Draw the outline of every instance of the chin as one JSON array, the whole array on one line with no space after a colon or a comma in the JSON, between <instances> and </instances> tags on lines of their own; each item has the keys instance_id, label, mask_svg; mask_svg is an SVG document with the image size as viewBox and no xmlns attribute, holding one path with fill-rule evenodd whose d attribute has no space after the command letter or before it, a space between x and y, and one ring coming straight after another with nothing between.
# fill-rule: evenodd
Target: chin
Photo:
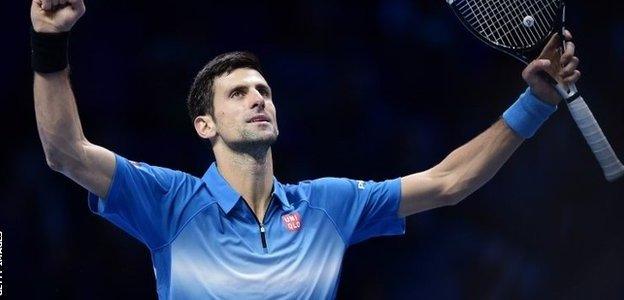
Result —
<instances>
[{"instance_id":1,"label":"chin","mask_svg":"<svg viewBox=\"0 0 624 300\"><path fill-rule=\"evenodd\" d=\"M232 141L228 143L231 148L237 151L244 152L263 152L267 150L275 143L278 137L278 134L274 132L264 132L260 133L256 132L243 132L241 138L235 141Z\"/></svg>"},{"instance_id":2,"label":"chin","mask_svg":"<svg viewBox=\"0 0 624 300\"><path fill-rule=\"evenodd\" d=\"M278 136L275 134L271 134L273 135L268 135L264 137L260 138L250 141L250 143L256 143L260 145L266 145L270 146L276 142Z\"/></svg>"},{"instance_id":3,"label":"chin","mask_svg":"<svg viewBox=\"0 0 624 300\"><path fill-rule=\"evenodd\" d=\"M241 139L250 142L256 142L260 143L275 142L278 136L278 130L272 126L270 127L259 130L258 129L252 130L243 130L241 133Z\"/></svg>"}]
</instances>

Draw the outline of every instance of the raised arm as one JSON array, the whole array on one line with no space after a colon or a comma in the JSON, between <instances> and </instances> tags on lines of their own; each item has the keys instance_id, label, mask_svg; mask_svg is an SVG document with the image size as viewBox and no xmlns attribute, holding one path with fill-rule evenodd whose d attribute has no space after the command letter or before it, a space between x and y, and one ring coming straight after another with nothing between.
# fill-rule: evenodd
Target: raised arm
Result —
<instances>
[{"instance_id":1,"label":"raised arm","mask_svg":"<svg viewBox=\"0 0 624 300\"><path fill-rule=\"evenodd\" d=\"M47 162L52 169L65 175L90 191L102 197L106 196L115 167L115 157L112 152L89 142L85 137L83 133L74 96L70 84L68 68L61 70L43 70L40 66L34 75L34 95L37 126ZM33 0L31 7L31 18L34 32L54 38L64 32L68 32L85 11L83 0ZM35 53L39 61L49 62L56 59L47 54ZM41 47L48 49L45 43Z\"/></svg>"},{"instance_id":2,"label":"raised arm","mask_svg":"<svg viewBox=\"0 0 624 300\"><path fill-rule=\"evenodd\" d=\"M523 126L541 118L545 119L547 115L538 117L541 106L549 105L553 107L558 104L561 99L553 88L538 74L543 71L548 72L560 81L568 84L576 82L580 76L580 72L576 70L579 60L574 55L574 45L569 41L565 53L560 57L557 52L558 39L553 37L542 53L541 58L534 61L526 67L522 74L524 79L528 84L531 90L520 97L526 102L518 102L514 105L521 105L527 111L518 113L518 109L509 117L500 119L491 127L464 145L450 153L442 162L428 170L403 177L401 181L402 196L399 211L399 216L406 216L434 208L456 204L479 188L492 178L524 140ZM571 39L568 31L566 38ZM547 106L542 110L548 110ZM509 121L520 120L516 122Z\"/></svg>"}]
</instances>

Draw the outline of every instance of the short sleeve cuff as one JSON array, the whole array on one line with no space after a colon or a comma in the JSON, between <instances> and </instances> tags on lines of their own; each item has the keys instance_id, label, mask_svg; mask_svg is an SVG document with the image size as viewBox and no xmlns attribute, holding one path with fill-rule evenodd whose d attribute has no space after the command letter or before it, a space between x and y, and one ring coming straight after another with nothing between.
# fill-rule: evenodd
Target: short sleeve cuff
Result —
<instances>
[{"instance_id":1,"label":"short sleeve cuff","mask_svg":"<svg viewBox=\"0 0 624 300\"><path fill-rule=\"evenodd\" d=\"M382 213L381 216L368 222L368 225L365 232L361 232L352 236L349 244L352 245L372 237L382 236L401 235L405 234L406 230L406 218L398 215L401 199L401 178L386 181L386 190L388 194L388 199L385 205L385 213Z\"/></svg>"},{"instance_id":2,"label":"short sleeve cuff","mask_svg":"<svg viewBox=\"0 0 624 300\"><path fill-rule=\"evenodd\" d=\"M115 202L118 197L119 184L118 181L120 170L120 164L124 163L124 158L116 154L115 155L115 170L112 177L108 193L106 197L100 197L88 190L88 205L90 210L94 213L99 215L103 215L107 212L111 210L110 208L115 205Z\"/></svg>"},{"instance_id":3,"label":"short sleeve cuff","mask_svg":"<svg viewBox=\"0 0 624 300\"><path fill-rule=\"evenodd\" d=\"M384 224L385 230L380 235L401 235L405 234L406 222L406 218L399 216L399 210L401 199L401 178L397 178L390 181L389 188L392 193L391 201L393 201L391 212Z\"/></svg>"}]
</instances>

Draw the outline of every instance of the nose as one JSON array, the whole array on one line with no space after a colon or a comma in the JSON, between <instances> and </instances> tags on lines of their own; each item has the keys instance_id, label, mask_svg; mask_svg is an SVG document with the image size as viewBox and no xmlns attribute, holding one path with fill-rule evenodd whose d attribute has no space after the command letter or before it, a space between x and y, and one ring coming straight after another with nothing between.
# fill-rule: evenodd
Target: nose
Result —
<instances>
[{"instance_id":1,"label":"nose","mask_svg":"<svg viewBox=\"0 0 624 300\"><path fill-rule=\"evenodd\" d=\"M250 96L251 100L251 108L253 109L257 107L262 110L263 109L265 108L265 101L264 97L257 89L253 89L253 90Z\"/></svg>"}]
</instances>

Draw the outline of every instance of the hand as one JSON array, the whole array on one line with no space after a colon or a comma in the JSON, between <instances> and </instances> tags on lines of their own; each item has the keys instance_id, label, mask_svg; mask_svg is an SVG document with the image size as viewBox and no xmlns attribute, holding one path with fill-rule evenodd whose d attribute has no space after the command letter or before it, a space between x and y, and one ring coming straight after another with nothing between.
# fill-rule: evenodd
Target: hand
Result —
<instances>
[{"instance_id":1,"label":"hand","mask_svg":"<svg viewBox=\"0 0 624 300\"><path fill-rule=\"evenodd\" d=\"M70 31L73 26L77 21L85 12L85 6L83 0L33 0L31 6L31 18L33 29L38 32L56 33Z\"/></svg>"},{"instance_id":2,"label":"hand","mask_svg":"<svg viewBox=\"0 0 624 300\"><path fill-rule=\"evenodd\" d=\"M575 83L580 77L581 73L577 69L579 62L578 57L574 56L575 49L575 45L571 42L572 36L570 32L565 30L564 34L566 41L565 53L561 54L559 34L555 34L544 48L539 57L528 65L522 72L522 77L530 87L534 95L541 100L550 104L557 105L562 99L558 92L553 88L551 84L538 74L542 71L547 73L558 82L567 86Z\"/></svg>"}]
</instances>

